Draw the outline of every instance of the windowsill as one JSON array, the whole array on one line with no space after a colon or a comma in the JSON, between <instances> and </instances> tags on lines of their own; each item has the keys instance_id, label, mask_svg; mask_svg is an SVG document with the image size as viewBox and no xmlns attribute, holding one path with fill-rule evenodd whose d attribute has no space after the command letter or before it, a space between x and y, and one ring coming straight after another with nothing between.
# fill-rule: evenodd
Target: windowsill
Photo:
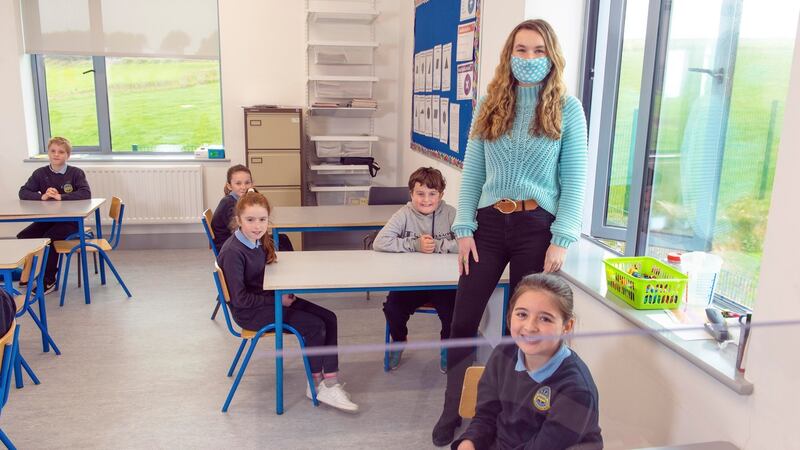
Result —
<instances>
[{"instance_id":1,"label":"windowsill","mask_svg":"<svg viewBox=\"0 0 800 450\"><path fill-rule=\"evenodd\" d=\"M86 162L101 162L108 163L123 162L127 163L132 162L144 162L197 163L215 163L220 162L229 164L231 159L219 159L195 158L193 154L167 154L149 153L127 154L92 154L76 153L71 155L69 162L71 164ZM23 162L30 162L41 163L47 161L47 154L41 154L43 155L26 158Z\"/></svg>"},{"instance_id":2,"label":"windowsill","mask_svg":"<svg viewBox=\"0 0 800 450\"><path fill-rule=\"evenodd\" d=\"M636 310L607 290L603 260L608 257L616 256L587 239L582 238L571 246L562 273L568 280L636 326L645 330L654 330L651 336L740 395L750 395L753 391L753 384L748 381L735 368L737 346L732 344L721 350L714 340L685 340L670 331L663 332L663 327L647 316L659 310Z\"/></svg>"}]
</instances>

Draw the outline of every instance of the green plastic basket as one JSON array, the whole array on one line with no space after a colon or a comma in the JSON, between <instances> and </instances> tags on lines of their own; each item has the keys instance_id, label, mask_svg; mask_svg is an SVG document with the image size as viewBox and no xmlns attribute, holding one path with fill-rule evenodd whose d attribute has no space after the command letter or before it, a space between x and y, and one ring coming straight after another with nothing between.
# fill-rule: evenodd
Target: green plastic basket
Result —
<instances>
[{"instance_id":1,"label":"green plastic basket","mask_svg":"<svg viewBox=\"0 0 800 450\"><path fill-rule=\"evenodd\" d=\"M682 301L687 281L686 275L655 258L649 257L617 257L604 260L608 289L636 309L648 310L657 309L674 309L679 307ZM642 278L633 276L630 272L638 272L655 278Z\"/></svg>"}]
</instances>

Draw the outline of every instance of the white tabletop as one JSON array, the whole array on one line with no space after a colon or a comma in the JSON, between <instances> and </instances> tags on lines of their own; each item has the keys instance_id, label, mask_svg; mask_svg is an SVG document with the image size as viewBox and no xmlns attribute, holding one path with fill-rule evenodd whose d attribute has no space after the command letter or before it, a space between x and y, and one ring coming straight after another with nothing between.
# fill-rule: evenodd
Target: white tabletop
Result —
<instances>
[{"instance_id":1,"label":"white tabletop","mask_svg":"<svg viewBox=\"0 0 800 450\"><path fill-rule=\"evenodd\" d=\"M444 285L456 285L458 281L457 254L385 253L368 250L343 251L278 252L278 262L265 266L264 290L270 290L390 287ZM501 277L500 283L508 283L510 277L507 266Z\"/></svg>"},{"instance_id":2,"label":"white tabletop","mask_svg":"<svg viewBox=\"0 0 800 450\"><path fill-rule=\"evenodd\" d=\"M27 256L29 254L37 251L45 246L50 242L50 238L35 238L31 239L6 239L0 240L0 269L13 269L19 267Z\"/></svg>"},{"instance_id":3,"label":"white tabletop","mask_svg":"<svg viewBox=\"0 0 800 450\"><path fill-rule=\"evenodd\" d=\"M94 198L86 200L64 201L47 200L49 201L6 199L0 200L0 220L25 219L57 218L64 217L85 217L92 213L106 201L104 198Z\"/></svg>"},{"instance_id":4,"label":"white tabletop","mask_svg":"<svg viewBox=\"0 0 800 450\"><path fill-rule=\"evenodd\" d=\"M401 205L338 205L334 206L305 206L301 207L281 206L276 206L270 219L275 228L293 228L306 227L311 228L334 227L370 226L381 227L386 224L393 214L400 209Z\"/></svg>"}]
</instances>

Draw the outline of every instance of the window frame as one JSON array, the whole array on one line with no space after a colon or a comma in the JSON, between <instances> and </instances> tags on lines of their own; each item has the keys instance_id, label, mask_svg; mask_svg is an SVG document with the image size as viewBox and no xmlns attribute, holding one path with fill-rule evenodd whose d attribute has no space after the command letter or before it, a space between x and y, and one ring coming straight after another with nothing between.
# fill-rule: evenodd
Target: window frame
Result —
<instances>
[{"instance_id":1,"label":"window frame","mask_svg":"<svg viewBox=\"0 0 800 450\"><path fill-rule=\"evenodd\" d=\"M127 150L113 150L112 143L106 61L106 56L92 56L92 61L95 91L95 101L98 131L98 146L73 146L73 153L108 156L112 155L139 156L146 157L155 154L148 151L138 152ZM45 154L47 150L47 143L52 135L49 112L49 104L47 96L46 67L43 54L31 54L31 64L35 109L38 122L37 132L41 153ZM158 152L157 155L185 155L191 152ZM219 128L222 134L222 122ZM220 98L220 108L222 108L221 97Z\"/></svg>"},{"instance_id":2,"label":"window frame","mask_svg":"<svg viewBox=\"0 0 800 450\"><path fill-rule=\"evenodd\" d=\"M608 30L603 71L602 97L599 110L599 127L597 157L590 229L591 239L599 243L601 239L620 241L625 244L624 256L646 255L648 240L657 245L665 236L656 232L649 232L650 202L654 174L655 160L660 156L654 153L657 134L651 132L659 120L654 112L659 112L664 73L659 70L664 66L668 41L671 5L669 0L648 0L647 31L645 41L638 114L635 125L636 136L630 170L631 176L627 223L624 228L606 224L610 176L613 157L614 135L625 26L626 0L609 0L602 8L608 8ZM713 302L718 307L743 313L752 311L748 308L732 299L715 292ZM595 69L590 58L586 58L583 67L583 80L594 78ZM686 237L685 246L708 246L707 242L691 237ZM603 243L604 247L617 254L622 253ZM674 235L670 235L669 242L674 245L676 240Z\"/></svg>"}]
</instances>

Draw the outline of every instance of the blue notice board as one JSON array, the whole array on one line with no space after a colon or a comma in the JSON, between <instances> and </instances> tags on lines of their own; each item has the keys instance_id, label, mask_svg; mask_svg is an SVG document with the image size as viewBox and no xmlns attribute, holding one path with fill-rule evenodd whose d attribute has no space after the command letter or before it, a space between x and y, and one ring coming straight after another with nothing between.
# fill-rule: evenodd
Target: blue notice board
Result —
<instances>
[{"instance_id":1,"label":"blue notice board","mask_svg":"<svg viewBox=\"0 0 800 450\"><path fill-rule=\"evenodd\" d=\"M411 141L411 148L457 167L462 167L474 108L476 104L477 79L479 55L480 0L415 0L413 95Z\"/></svg>"}]
</instances>

